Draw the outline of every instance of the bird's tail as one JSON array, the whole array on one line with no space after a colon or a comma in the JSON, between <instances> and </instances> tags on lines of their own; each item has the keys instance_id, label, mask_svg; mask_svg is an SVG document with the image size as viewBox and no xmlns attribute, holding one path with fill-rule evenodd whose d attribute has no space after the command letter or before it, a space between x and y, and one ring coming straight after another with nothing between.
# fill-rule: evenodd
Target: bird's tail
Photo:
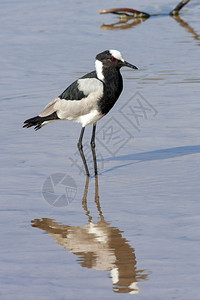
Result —
<instances>
[{"instance_id":1,"label":"bird's tail","mask_svg":"<svg viewBox=\"0 0 200 300\"><path fill-rule=\"evenodd\" d=\"M34 117L29 119L24 122L25 126L24 124L23 128L26 128L24 127L28 128L34 126L35 126L35 130L38 130L39 129L47 123L51 121L53 121L59 119L56 112L53 113L47 116L42 117L38 116Z\"/></svg>"}]
</instances>

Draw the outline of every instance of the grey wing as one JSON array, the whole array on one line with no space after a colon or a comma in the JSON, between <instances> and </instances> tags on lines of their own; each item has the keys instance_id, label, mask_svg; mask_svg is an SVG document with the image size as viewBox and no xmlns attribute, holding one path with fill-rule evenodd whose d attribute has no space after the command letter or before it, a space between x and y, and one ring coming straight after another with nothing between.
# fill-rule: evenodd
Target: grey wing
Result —
<instances>
[{"instance_id":1,"label":"grey wing","mask_svg":"<svg viewBox=\"0 0 200 300\"><path fill-rule=\"evenodd\" d=\"M96 78L93 78L84 76L83 78L79 79L73 83L57 98L49 103L45 108L40 114L39 116L46 116L55 112L56 112L59 119L74 120L81 116L89 114L93 110L97 110L98 108L97 102L102 96L104 87L102 82Z\"/></svg>"},{"instance_id":2,"label":"grey wing","mask_svg":"<svg viewBox=\"0 0 200 300\"><path fill-rule=\"evenodd\" d=\"M88 95L89 94L84 94L84 91L79 89L79 81L80 83L81 79L90 78L96 78L97 80L96 70L85 75L81 78L72 83L68 88L63 91L63 92L59 97L60 99L71 100L80 100L84 98L84 97Z\"/></svg>"}]
</instances>

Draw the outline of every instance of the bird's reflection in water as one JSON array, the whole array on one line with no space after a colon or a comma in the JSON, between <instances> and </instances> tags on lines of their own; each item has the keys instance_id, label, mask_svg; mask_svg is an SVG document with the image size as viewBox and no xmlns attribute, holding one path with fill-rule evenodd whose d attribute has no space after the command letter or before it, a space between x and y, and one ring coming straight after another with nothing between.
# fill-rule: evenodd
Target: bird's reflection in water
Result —
<instances>
[{"instance_id":1,"label":"bird's reflection in water","mask_svg":"<svg viewBox=\"0 0 200 300\"><path fill-rule=\"evenodd\" d=\"M122 231L115 227L112 227L109 223L105 221L100 206L98 190L98 177L95 178L95 200L100 218L99 222L94 223L87 206L87 194L89 182L89 177L87 177L85 187L82 204L89 222L82 226L74 226L62 225L52 219L45 218L41 219L36 219L32 221L32 226L39 228L45 231L58 242L57 243L72 253L78 256L78 262L84 267L102 271L110 271L110 275L113 285L113 291L119 293L138 293L140 288L136 285L139 281L147 279L149 273L144 270L137 270L137 263L134 248L131 247L126 239L122 237Z\"/></svg>"}]
</instances>

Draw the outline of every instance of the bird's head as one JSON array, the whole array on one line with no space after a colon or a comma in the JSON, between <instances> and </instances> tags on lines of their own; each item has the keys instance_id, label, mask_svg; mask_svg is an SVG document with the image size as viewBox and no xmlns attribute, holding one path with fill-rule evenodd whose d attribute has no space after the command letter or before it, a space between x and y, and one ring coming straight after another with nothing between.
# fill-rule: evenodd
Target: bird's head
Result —
<instances>
[{"instance_id":1,"label":"bird's head","mask_svg":"<svg viewBox=\"0 0 200 300\"><path fill-rule=\"evenodd\" d=\"M104 79L103 70L104 69L119 69L124 66L134 69L138 69L137 67L131 64L124 60L121 54L118 50L107 50L103 52L98 54L96 57L95 65L97 73L98 78L102 80Z\"/></svg>"}]
</instances>

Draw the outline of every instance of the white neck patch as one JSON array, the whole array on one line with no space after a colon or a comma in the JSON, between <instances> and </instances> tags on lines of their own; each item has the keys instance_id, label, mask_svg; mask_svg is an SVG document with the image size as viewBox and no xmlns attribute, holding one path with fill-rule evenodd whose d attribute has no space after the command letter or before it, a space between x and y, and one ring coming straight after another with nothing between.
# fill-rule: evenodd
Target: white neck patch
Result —
<instances>
[{"instance_id":1,"label":"white neck patch","mask_svg":"<svg viewBox=\"0 0 200 300\"><path fill-rule=\"evenodd\" d=\"M95 62L95 66L98 79L102 80L103 82L105 78L104 79L103 70L103 65L101 61L97 60Z\"/></svg>"},{"instance_id":2,"label":"white neck patch","mask_svg":"<svg viewBox=\"0 0 200 300\"><path fill-rule=\"evenodd\" d=\"M124 62L124 58L123 60L121 53L117 50L109 50L110 54L115 58L122 61L123 62Z\"/></svg>"}]
</instances>

